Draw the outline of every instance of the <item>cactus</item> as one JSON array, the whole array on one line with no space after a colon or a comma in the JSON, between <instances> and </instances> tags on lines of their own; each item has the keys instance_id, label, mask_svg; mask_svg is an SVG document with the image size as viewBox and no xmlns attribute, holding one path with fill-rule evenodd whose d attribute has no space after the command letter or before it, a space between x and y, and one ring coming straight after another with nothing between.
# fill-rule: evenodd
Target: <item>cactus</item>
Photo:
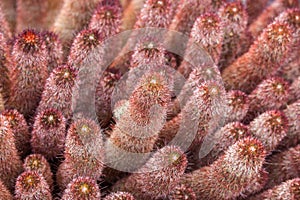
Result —
<instances>
[{"instance_id":1,"label":"cactus","mask_svg":"<svg viewBox=\"0 0 300 200\"><path fill-rule=\"evenodd\" d=\"M65 189L64 193L62 197L62 200L72 200L70 199L79 200L99 200L101 197L100 191L96 182L92 179L88 177L77 177L79 178L74 178L68 185L66 191Z\"/></svg>"},{"instance_id":2,"label":"cactus","mask_svg":"<svg viewBox=\"0 0 300 200\"><path fill-rule=\"evenodd\" d=\"M47 159L52 160L56 158L57 156L62 155L64 148L65 137L66 125L66 121L61 112L54 109L47 109L42 111L36 116L35 121L32 132L31 144L33 152L41 154L47 158Z\"/></svg>"},{"instance_id":3,"label":"cactus","mask_svg":"<svg viewBox=\"0 0 300 200\"><path fill-rule=\"evenodd\" d=\"M29 132L29 128L23 115L21 114L16 110L4 110L1 115L4 116L11 127L15 140L15 144L17 149L20 156L23 157L29 153L30 151L30 140L31 136Z\"/></svg>"},{"instance_id":4,"label":"cactus","mask_svg":"<svg viewBox=\"0 0 300 200\"><path fill-rule=\"evenodd\" d=\"M9 200L13 200L13 197L10 192L3 183L4 182L0 181L0 198L2 199Z\"/></svg>"},{"instance_id":5,"label":"cactus","mask_svg":"<svg viewBox=\"0 0 300 200\"><path fill-rule=\"evenodd\" d=\"M106 196L104 199L105 200L135 200L135 199L130 193L126 192L113 192L115 193L111 193L111 194Z\"/></svg>"},{"instance_id":6,"label":"cactus","mask_svg":"<svg viewBox=\"0 0 300 200\"><path fill-rule=\"evenodd\" d=\"M17 179L15 190L15 199L17 200L38 199L48 200L52 200L52 196L48 185L44 177L37 172L33 171L24 171Z\"/></svg>"}]
</instances>

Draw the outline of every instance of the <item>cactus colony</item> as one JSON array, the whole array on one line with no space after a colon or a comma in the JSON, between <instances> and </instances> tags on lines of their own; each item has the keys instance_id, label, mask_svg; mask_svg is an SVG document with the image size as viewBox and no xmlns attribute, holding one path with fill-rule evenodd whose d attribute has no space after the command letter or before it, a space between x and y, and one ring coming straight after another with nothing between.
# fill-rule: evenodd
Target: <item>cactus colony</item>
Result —
<instances>
[{"instance_id":1,"label":"cactus colony","mask_svg":"<svg viewBox=\"0 0 300 200\"><path fill-rule=\"evenodd\" d=\"M0 200L50 200L54 199L71 200L135 200L153 199L185 200L189 199L228 200L240 199L259 200L300 200L300 194L300 4L298 0L233 0L63 0L0 0ZM178 34L183 40L178 44ZM86 116L89 111L95 112Z\"/></svg>"}]
</instances>

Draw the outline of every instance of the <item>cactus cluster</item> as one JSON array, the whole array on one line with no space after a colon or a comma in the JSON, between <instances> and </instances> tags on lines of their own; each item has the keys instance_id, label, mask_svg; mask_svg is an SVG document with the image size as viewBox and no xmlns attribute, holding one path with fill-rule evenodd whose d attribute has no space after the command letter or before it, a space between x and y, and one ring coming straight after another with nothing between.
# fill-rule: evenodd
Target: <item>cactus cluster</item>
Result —
<instances>
[{"instance_id":1,"label":"cactus cluster","mask_svg":"<svg viewBox=\"0 0 300 200\"><path fill-rule=\"evenodd\" d=\"M300 0L63 0L0 0L0 200L50 200L54 199L71 200L196 200L200 199L215 200L300 200Z\"/></svg>"}]
</instances>

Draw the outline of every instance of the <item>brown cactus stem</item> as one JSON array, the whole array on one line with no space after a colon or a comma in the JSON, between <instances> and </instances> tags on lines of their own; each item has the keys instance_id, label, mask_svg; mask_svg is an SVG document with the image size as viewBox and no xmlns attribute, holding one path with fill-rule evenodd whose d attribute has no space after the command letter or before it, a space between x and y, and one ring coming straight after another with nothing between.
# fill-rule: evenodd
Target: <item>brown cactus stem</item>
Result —
<instances>
[{"instance_id":1,"label":"brown cactus stem","mask_svg":"<svg viewBox=\"0 0 300 200\"><path fill-rule=\"evenodd\" d=\"M25 171L35 171L41 174L45 179L51 191L52 191L54 185L53 184L53 174L51 171L50 165L49 164L45 157L40 154L31 154L25 158L23 166Z\"/></svg>"},{"instance_id":2,"label":"brown cactus stem","mask_svg":"<svg viewBox=\"0 0 300 200\"><path fill-rule=\"evenodd\" d=\"M266 188L271 188L281 183L290 179L299 177L300 171L300 167L299 169L300 163L300 145L297 145L297 146L273 155L268 158L266 162L266 170L268 171L269 175L269 179L266 185Z\"/></svg>"},{"instance_id":3,"label":"brown cactus stem","mask_svg":"<svg viewBox=\"0 0 300 200\"><path fill-rule=\"evenodd\" d=\"M37 172L33 171L26 171L19 175L19 176L16 183L15 192L15 199L18 200L37 199L52 200L52 196L48 185L45 179L42 175Z\"/></svg>"},{"instance_id":4,"label":"brown cactus stem","mask_svg":"<svg viewBox=\"0 0 300 200\"><path fill-rule=\"evenodd\" d=\"M15 181L17 177L22 171L22 162L15 145L15 139L11 128L6 120L5 116L0 116L0 161L1 159L0 168L0 178L9 190L12 191L15 185Z\"/></svg>"},{"instance_id":5,"label":"brown cactus stem","mask_svg":"<svg viewBox=\"0 0 300 200\"><path fill-rule=\"evenodd\" d=\"M237 89L247 93L249 93L263 80L267 77L273 74L274 75L278 69L280 64L283 63L290 49L291 43L293 37L291 31L291 30L287 24L274 22L267 27L250 48L248 52L244 54L240 57L232 64L223 70L222 75L223 79L227 89Z\"/></svg>"},{"instance_id":6,"label":"brown cactus stem","mask_svg":"<svg viewBox=\"0 0 300 200\"><path fill-rule=\"evenodd\" d=\"M245 93L238 90L231 90L227 92L226 97L227 95L228 113L226 121L227 122L241 121L246 115L249 109L249 97Z\"/></svg>"},{"instance_id":7,"label":"brown cactus stem","mask_svg":"<svg viewBox=\"0 0 300 200\"><path fill-rule=\"evenodd\" d=\"M16 0L2 0L0 4L2 5L0 5L2 12L1 12L2 14L4 10L4 14L9 27L9 32L8 30L7 34L11 33L10 34L15 32L16 20ZM7 26L4 23L2 28Z\"/></svg>"},{"instance_id":8,"label":"brown cactus stem","mask_svg":"<svg viewBox=\"0 0 300 200\"><path fill-rule=\"evenodd\" d=\"M47 63L47 50L43 39L40 33L33 30L26 30L19 34L14 43L12 55L12 59L14 64L12 69L11 76L11 93L9 103L9 107L16 109L21 113L27 118L33 115L38 104L41 98L45 83L48 76Z\"/></svg>"},{"instance_id":9,"label":"brown cactus stem","mask_svg":"<svg viewBox=\"0 0 300 200\"><path fill-rule=\"evenodd\" d=\"M189 187L183 184L180 184L174 188L170 193L168 196L168 199L173 200L188 200L186 199L192 200L196 200L196 195L194 191Z\"/></svg>"},{"instance_id":10,"label":"brown cactus stem","mask_svg":"<svg viewBox=\"0 0 300 200\"><path fill-rule=\"evenodd\" d=\"M298 78L294 80L290 87L290 89L289 104L290 104L294 102L298 99L300 99L300 75Z\"/></svg>"},{"instance_id":11,"label":"brown cactus stem","mask_svg":"<svg viewBox=\"0 0 300 200\"><path fill-rule=\"evenodd\" d=\"M248 20L248 24L250 24L261 14L268 4L268 0L246 0L246 10L249 18Z\"/></svg>"},{"instance_id":12,"label":"brown cactus stem","mask_svg":"<svg viewBox=\"0 0 300 200\"><path fill-rule=\"evenodd\" d=\"M15 13L14 7L15 1L13 1L5 0L0 2L0 19L1 23L0 32L1 33L3 34L6 41L7 41L12 38L12 33L13 25L11 24L9 24L9 22L13 22L11 21L8 22L8 18L10 18L10 20L13 20L9 17L12 17ZM9 12L12 11L11 13Z\"/></svg>"},{"instance_id":13,"label":"brown cactus stem","mask_svg":"<svg viewBox=\"0 0 300 200\"><path fill-rule=\"evenodd\" d=\"M29 128L23 115L21 114L16 110L6 110L0 114L5 117L7 122L8 122L12 129L13 134L15 139L15 143L16 147L18 150L19 155L23 158L30 152L30 140L31 136L29 132Z\"/></svg>"},{"instance_id":14,"label":"brown cactus stem","mask_svg":"<svg viewBox=\"0 0 300 200\"><path fill-rule=\"evenodd\" d=\"M262 32L264 28L266 28L274 19L276 17L282 12L289 8L295 8L299 6L299 2L296 0L275 0L267 7L249 27L249 29L252 34L254 38L258 37L261 32Z\"/></svg>"}]
</instances>

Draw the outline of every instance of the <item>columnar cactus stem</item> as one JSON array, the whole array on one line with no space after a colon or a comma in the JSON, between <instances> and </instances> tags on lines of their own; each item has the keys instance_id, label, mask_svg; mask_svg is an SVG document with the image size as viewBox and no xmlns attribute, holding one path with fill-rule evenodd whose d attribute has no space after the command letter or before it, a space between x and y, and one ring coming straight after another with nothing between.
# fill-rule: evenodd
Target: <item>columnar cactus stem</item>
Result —
<instances>
[{"instance_id":1,"label":"columnar cactus stem","mask_svg":"<svg viewBox=\"0 0 300 200\"><path fill-rule=\"evenodd\" d=\"M0 116L0 161L1 159L0 166L0 178L7 187L9 189L10 189L12 192L14 187L16 178L22 171L22 162L15 145L15 138L9 123L4 116Z\"/></svg>"},{"instance_id":2,"label":"columnar cactus stem","mask_svg":"<svg viewBox=\"0 0 300 200\"><path fill-rule=\"evenodd\" d=\"M288 8L294 8L298 7L299 3L297 0L276 0L272 2L261 14L249 27L249 29L252 34L255 38L262 32L265 27L272 22L274 18L278 16L280 13L284 11Z\"/></svg>"},{"instance_id":3,"label":"columnar cactus stem","mask_svg":"<svg viewBox=\"0 0 300 200\"><path fill-rule=\"evenodd\" d=\"M15 4L15 2L14 1L4 0L5 1L1 1L0 6L0 23L1 21L0 33L2 33L3 34L6 41L12 37L12 33L13 25L8 23L8 17L11 17L10 14L14 15L15 14L14 11L11 13L8 12L13 10L13 4ZM9 22L11 22L12 19L11 18Z\"/></svg>"},{"instance_id":4,"label":"columnar cactus stem","mask_svg":"<svg viewBox=\"0 0 300 200\"><path fill-rule=\"evenodd\" d=\"M98 125L94 121L85 119L77 119L71 126L68 131L65 144L65 151L64 155L65 159L63 163L59 167L57 174L57 181L59 185L62 190L71 182L73 178L81 176L88 176L93 179L98 180L102 174L103 165L104 161L104 151L101 131Z\"/></svg>"},{"instance_id":5,"label":"columnar cactus stem","mask_svg":"<svg viewBox=\"0 0 300 200\"><path fill-rule=\"evenodd\" d=\"M290 49L291 43L293 37L291 31L291 30L287 24L274 22L267 27L250 48L248 52L244 54L240 57L232 64L229 67L225 68L222 74L223 79L228 90L229 89L238 89L244 92L249 93L263 80L267 77L273 74L278 70L279 66L285 59Z\"/></svg>"},{"instance_id":6,"label":"columnar cactus stem","mask_svg":"<svg viewBox=\"0 0 300 200\"><path fill-rule=\"evenodd\" d=\"M65 137L66 125L66 121L61 112L57 110L53 109L45 109L38 113L35 119L35 124L34 122L32 133L31 144L33 152L41 154L47 158L47 159L52 160L61 155L62 155L64 149Z\"/></svg>"},{"instance_id":7,"label":"columnar cactus stem","mask_svg":"<svg viewBox=\"0 0 300 200\"><path fill-rule=\"evenodd\" d=\"M196 200L196 195L194 191L189 187L183 184L180 184L174 188L170 193L168 196L168 199L173 200L188 200L186 199L192 200Z\"/></svg>"},{"instance_id":8,"label":"columnar cactus stem","mask_svg":"<svg viewBox=\"0 0 300 200\"><path fill-rule=\"evenodd\" d=\"M93 13L93 11L99 1L99 0L84 1L70 0L65 0L59 13L51 29L56 33L57 33L62 40L63 44L70 44L71 43L76 32L81 31L84 27L88 25L89 21L90 20Z\"/></svg>"},{"instance_id":9,"label":"columnar cactus stem","mask_svg":"<svg viewBox=\"0 0 300 200\"><path fill-rule=\"evenodd\" d=\"M260 194L256 195L253 197L249 198L249 200L277 200L288 199L295 200L300 198L299 190L300 184L300 180L299 178L295 178L282 183Z\"/></svg>"},{"instance_id":10,"label":"columnar cactus stem","mask_svg":"<svg viewBox=\"0 0 300 200\"><path fill-rule=\"evenodd\" d=\"M30 140L31 136L29 132L29 128L23 115L21 114L16 110L6 110L0 114L4 116L11 127L15 140L15 144L20 156L23 157L29 153L30 149Z\"/></svg>"},{"instance_id":11,"label":"columnar cactus stem","mask_svg":"<svg viewBox=\"0 0 300 200\"><path fill-rule=\"evenodd\" d=\"M50 31L44 31L43 33L42 31L42 36L44 39L48 53L48 58L47 56L48 62L48 73L50 74L53 70L54 69L61 65L63 61L63 58L62 45L60 40L56 34Z\"/></svg>"},{"instance_id":12,"label":"columnar cactus stem","mask_svg":"<svg viewBox=\"0 0 300 200\"><path fill-rule=\"evenodd\" d=\"M16 109L21 113L27 118L33 114L41 98L42 92L44 88L44 85L48 76L47 63L47 51L44 40L40 33L33 30L26 30L19 34L14 44L12 54L12 58L14 65L11 74L11 79L12 83L11 90L11 94L9 104L9 106Z\"/></svg>"},{"instance_id":13,"label":"columnar cactus stem","mask_svg":"<svg viewBox=\"0 0 300 200\"><path fill-rule=\"evenodd\" d=\"M265 152L262 144L258 140L251 138L245 138L240 140L233 145L226 151L224 156L221 157L211 165L207 167L201 168L183 176L180 181L192 188L196 194L197 199L234 199L247 190L257 189L256 182L264 171L262 167L265 159Z\"/></svg>"},{"instance_id":14,"label":"columnar cactus stem","mask_svg":"<svg viewBox=\"0 0 300 200\"><path fill-rule=\"evenodd\" d=\"M73 90L76 85L75 80L76 82L77 73L74 69L69 66L65 65L57 68L53 70L46 82L41 101L37 110L40 112L48 108L52 108L61 111L66 119L67 120L71 119L72 113L72 104Z\"/></svg>"},{"instance_id":15,"label":"columnar cactus stem","mask_svg":"<svg viewBox=\"0 0 300 200\"><path fill-rule=\"evenodd\" d=\"M277 77L271 77L273 78L266 79L259 84L251 94L249 94L249 109L247 114L244 119L247 122L251 121L254 118L260 114L268 110L277 109L284 107L287 103L290 96L290 88L288 83L281 78Z\"/></svg>"},{"instance_id":16,"label":"columnar cactus stem","mask_svg":"<svg viewBox=\"0 0 300 200\"><path fill-rule=\"evenodd\" d=\"M53 174L51 171L50 165L49 164L45 157L40 154L32 154L28 156L27 156L24 162L23 166L25 171L33 171L37 172L43 176L47 182L48 185L50 189L53 188Z\"/></svg>"},{"instance_id":17,"label":"columnar cactus stem","mask_svg":"<svg viewBox=\"0 0 300 200\"><path fill-rule=\"evenodd\" d=\"M277 149L276 148L283 138L287 136L288 130L288 122L287 118L283 112L276 110L272 110L264 113L260 115L256 118L250 123L249 127L253 135L263 143L266 151L269 155L273 150Z\"/></svg>"},{"instance_id":18,"label":"columnar cactus stem","mask_svg":"<svg viewBox=\"0 0 300 200\"><path fill-rule=\"evenodd\" d=\"M74 178L68 185L66 191L65 189L64 193L62 197L62 200L99 200L101 197L100 191L98 186L96 182L92 179L88 177L77 177L79 178Z\"/></svg>"},{"instance_id":19,"label":"columnar cactus stem","mask_svg":"<svg viewBox=\"0 0 300 200\"><path fill-rule=\"evenodd\" d=\"M39 199L48 200L52 200L52 196L48 185L45 179L42 175L37 172L33 171L27 171L25 172L24 172L20 175L19 176L16 183L15 192L15 199L18 200Z\"/></svg>"},{"instance_id":20,"label":"columnar cactus stem","mask_svg":"<svg viewBox=\"0 0 300 200\"><path fill-rule=\"evenodd\" d=\"M10 74L11 68L12 63L10 50L8 44L7 46L8 41L5 37L5 35L0 31L0 71L1 75L0 80L0 92L2 96L4 103L9 99L11 82Z\"/></svg>"},{"instance_id":21,"label":"columnar cactus stem","mask_svg":"<svg viewBox=\"0 0 300 200\"><path fill-rule=\"evenodd\" d=\"M231 90L227 92L226 97L227 95L228 112L226 121L228 122L241 121L246 115L249 109L249 98L244 92L237 90Z\"/></svg>"},{"instance_id":22,"label":"columnar cactus stem","mask_svg":"<svg viewBox=\"0 0 300 200\"><path fill-rule=\"evenodd\" d=\"M0 179L0 199L11 200L13 200L13 197L10 192L6 187Z\"/></svg>"},{"instance_id":23,"label":"columnar cactus stem","mask_svg":"<svg viewBox=\"0 0 300 200\"><path fill-rule=\"evenodd\" d=\"M6 20L9 27L7 34L10 34L14 32L15 31L16 21L16 0L2 0L0 4L1 14L0 19L2 23L1 15L2 16L4 15L2 14L3 12ZM6 27L7 27L6 22L2 24L2 27L0 29ZM3 31L0 31L1 32Z\"/></svg>"},{"instance_id":24,"label":"columnar cactus stem","mask_svg":"<svg viewBox=\"0 0 300 200\"><path fill-rule=\"evenodd\" d=\"M268 0L246 0L245 7L246 5L246 10L249 17L248 22L248 24L251 24L263 11L267 5L268 4Z\"/></svg>"},{"instance_id":25,"label":"columnar cactus stem","mask_svg":"<svg viewBox=\"0 0 300 200\"><path fill-rule=\"evenodd\" d=\"M289 149L280 153L272 155L267 159L267 163L266 168L269 173L269 179L266 188L271 188L279 184L284 181L294 178L298 177L300 173L300 145L296 145L298 146Z\"/></svg>"},{"instance_id":26,"label":"columnar cactus stem","mask_svg":"<svg viewBox=\"0 0 300 200\"><path fill-rule=\"evenodd\" d=\"M133 195L127 192L114 192L110 194L105 197L104 200L134 200L136 199L132 196Z\"/></svg>"},{"instance_id":27,"label":"columnar cactus stem","mask_svg":"<svg viewBox=\"0 0 300 200\"><path fill-rule=\"evenodd\" d=\"M153 155L146 163L146 164L134 173L127 178L119 180L113 187L113 191L124 191L132 193L137 199L153 199L161 197L168 194L177 184L179 179L185 171L187 164L187 160L185 155L178 147L174 146L167 146L154 153Z\"/></svg>"}]
</instances>

